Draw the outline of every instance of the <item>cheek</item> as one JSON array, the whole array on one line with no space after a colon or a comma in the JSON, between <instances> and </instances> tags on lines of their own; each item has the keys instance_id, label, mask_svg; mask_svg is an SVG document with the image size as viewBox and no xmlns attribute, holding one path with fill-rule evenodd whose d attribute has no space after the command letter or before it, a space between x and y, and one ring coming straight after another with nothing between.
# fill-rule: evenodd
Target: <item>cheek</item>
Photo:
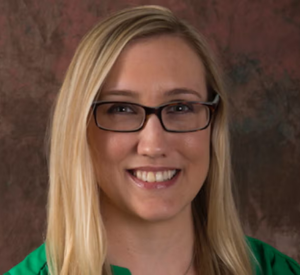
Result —
<instances>
[{"instance_id":1,"label":"cheek","mask_svg":"<svg viewBox=\"0 0 300 275\"><path fill-rule=\"evenodd\" d=\"M123 160L129 155L130 155L134 148L134 138L130 134L126 133L117 133L105 131L100 131L94 137L93 144L94 142L94 149L97 163L102 163L100 164L105 166L121 164L122 160Z\"/></svg>"},{"instance_id":2,"label":"cheek","mask_svg":"<svg viewBox=\"0 0 300 275\"><path fill-rule=\"evenodd\" d=\"M203 164L207 163L208 164L209 163L210 149L210 130L209 128L205 130L193 133L193 134L188 136L184 141L184 146L181 147L183 148L182 152L185 156L190 162L192 164L199 164L199 162Z\"/></svg>"},{"instance_id":3,"label":"cheek","mask_svg":"<svg viewBox=\"0 0 300 275\"><path fill-rule=\"evenodd\" d=\"M115 192L115 189L121 189L115 187L122 183L122 178L124 171L126 167L126 160L132 152L134 148L134 137L131 136L131 134L118 133L103 131L97 128L96 130L91 132L92 133L89 137L93 158L94 167L97 180L102 190L107 194L111 194Z\"/></svg>"},{"instance_id":4,"label":"cheek","mask_svg":"<svg viewBox=\"0 0 300 275\"><path fill-rule=\"evenodd\" d=\"M205 131L203 132L201 131L189 136L185 143L185 152L181 152L183 153L187 161L187 165L185 170L184 177L189 185L188 195L190 200L193 200L198 193L206 179L208 174L210 163L210 131Z\"/></svg>"}]
</instances>

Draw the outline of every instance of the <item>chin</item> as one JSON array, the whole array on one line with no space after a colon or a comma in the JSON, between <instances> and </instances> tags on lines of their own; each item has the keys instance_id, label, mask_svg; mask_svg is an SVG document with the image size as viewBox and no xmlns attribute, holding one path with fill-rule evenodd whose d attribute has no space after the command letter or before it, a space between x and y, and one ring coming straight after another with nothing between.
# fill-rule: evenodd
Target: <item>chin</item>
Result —
<instances>
[{"instance_id":1,"label":"chin","mask_svg":"<svg viewBox=\"0 0 300 275\"><path fill-rule=\"evenodd\" d=\"M151 223L167 221L178 218L183 215L186 211L184 211L192 208L190 207L181 207L178 205L171 205L157 202L157 203L145 206L144 204L143 206L138 208L138 211L135 211L135 216L139 219L146 222L153 222Z\"/></svg>"}]
</instances>

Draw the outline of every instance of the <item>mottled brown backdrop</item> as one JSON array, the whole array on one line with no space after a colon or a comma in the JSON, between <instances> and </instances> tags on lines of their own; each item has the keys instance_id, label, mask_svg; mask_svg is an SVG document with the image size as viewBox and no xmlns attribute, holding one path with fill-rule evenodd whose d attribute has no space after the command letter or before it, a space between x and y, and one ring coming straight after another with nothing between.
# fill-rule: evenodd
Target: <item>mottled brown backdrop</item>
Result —
<instances>
[{"instance_id":1,"label":"mottled brown backdrop","mask_svg":"<svg viewBox=\"0 0 300 275\"><path fill-rule=\"evenodd\" d=\"M230 0L167 0L155 1L131 0L0 0L0 219L0 274L22 260L25 255L42 243L45 232L45 211L47 191L47 160L45 152L45 136L52 104L56 96L73 53L84 33L110 12L126 7L143 4L160 4L170 8L178 15L194 24L208 39L221 61L227 77L230 97L232 117L231 121L233 160L235 171L235 180L240 197L240 208L246 231L249 235L262 239L300 261L300 182L299 178L300 154L300 0Z\"/></svg>"}]
</instances>

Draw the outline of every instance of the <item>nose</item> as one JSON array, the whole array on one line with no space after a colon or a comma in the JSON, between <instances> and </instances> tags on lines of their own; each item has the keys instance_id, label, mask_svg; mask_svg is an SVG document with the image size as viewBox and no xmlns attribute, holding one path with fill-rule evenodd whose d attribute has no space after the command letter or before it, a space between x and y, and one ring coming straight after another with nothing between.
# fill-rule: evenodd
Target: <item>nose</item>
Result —
<instances>
[{"instance_id":1,"label":"nose","mask_svg":"<svg viewBox=\"0 0 300 275\"><path fill-rule=\"evenodd\" d=\"M169 144L167 136L169 133L164 130L158 118L155 114L151 114L148 118L143 128L139 133L139 140L137 150L138 154L152 158L166 157L169 149Z\"/></svg>"}]
</instances>

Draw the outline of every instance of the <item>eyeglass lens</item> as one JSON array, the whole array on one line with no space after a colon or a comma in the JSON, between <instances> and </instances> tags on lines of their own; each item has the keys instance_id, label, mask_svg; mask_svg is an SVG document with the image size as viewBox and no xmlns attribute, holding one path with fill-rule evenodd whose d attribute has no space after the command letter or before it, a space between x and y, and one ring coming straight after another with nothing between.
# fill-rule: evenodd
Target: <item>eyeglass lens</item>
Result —
<instances>
[{"instance_id":1,"label":"eyeglass lens","mask_svg":"<svg viewBox=\"0 0 300 275\"><path fill-rule=\"evenodd\" d=\"M144 108L138 105L127 103L104 103L98 106L96 112L97 125L108 130L123 131L132 131L140 128L145 120L146 114ZM209 122L210 116L210 111L208 107L199 103L181 102L179 103L173 103L165 106L162 111L161 116L163 124L167 130L176 131L190 131L206 127Z\"/></svg>"}]
</instances>

